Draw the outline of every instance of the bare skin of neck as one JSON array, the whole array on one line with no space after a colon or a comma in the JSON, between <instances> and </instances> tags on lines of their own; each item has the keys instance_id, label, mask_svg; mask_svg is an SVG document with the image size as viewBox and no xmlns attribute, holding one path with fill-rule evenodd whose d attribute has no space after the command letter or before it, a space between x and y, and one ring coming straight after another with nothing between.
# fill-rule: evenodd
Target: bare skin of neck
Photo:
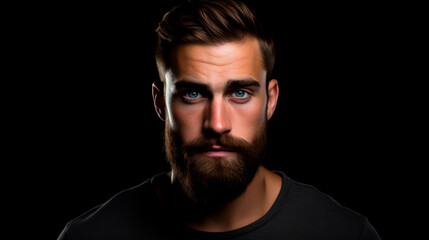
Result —
<instances>
[{"instance_id":1,"label":"bare skin of neck","mask_svg":"<svg viewBox=\"0 0 429 240\"><path fill-rule=\"evenodd\" d=\"M197 222L187 222L185 224L194 229L207 232L223 232L235 230L250 224L256 221L267 213L274 203L280 191L282 183L281 177L261 166L256 173L254 178L247 188L244 193L232 201L227 203L217 211L206 216Z\"/></svg>"}]
</instances>

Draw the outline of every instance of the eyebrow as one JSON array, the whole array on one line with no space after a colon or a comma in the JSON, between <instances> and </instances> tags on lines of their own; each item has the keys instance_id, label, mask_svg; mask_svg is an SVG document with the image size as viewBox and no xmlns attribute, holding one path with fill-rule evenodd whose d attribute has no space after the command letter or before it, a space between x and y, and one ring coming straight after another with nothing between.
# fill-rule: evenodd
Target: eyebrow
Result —
<instances>
[{"instance_id":1,"label":"eyebrow","mask_svg":"<svg viewBox=\"0 0 429 240\"><path fill-rule=\"evenodd\" d=\"M201 91L203 90L207 91L210 90L210 86L207 84L197 82L190 80L185 79L180 81L175 82L175 87L177 90L184 89L192 89Z\"/></svg>"},{"instance_id":2,"label":"eyebrow","mask_svg":"<svg viewBox=\"0 0 429 240\"><path fill-rule=\"evenodd\" d=\"M245 79L232 79L228 80L224 89L224 90L228 91L240 88L255 88L256 90L260 88L261 84L257 81L252 78L247 78ZM183 80L175 82L175 85L176 89L191 89L201 91L209 91L212 89L211 88L208 84L196 82L192 80L184 79Z\"/></svg>"},{"instance_id":3,"label":"eyebrow","mask_svg":"<svg viewBox=\"0 0 429 240\"><path fill-rule=\"evenodd\" d=\"M252 88L256 90L260 88L260 86L261 86L259 82L251 78L247 78L249 79L230 80L228 80L225 88L227 91L242 88Z\"/></svg>"}]
</instances>

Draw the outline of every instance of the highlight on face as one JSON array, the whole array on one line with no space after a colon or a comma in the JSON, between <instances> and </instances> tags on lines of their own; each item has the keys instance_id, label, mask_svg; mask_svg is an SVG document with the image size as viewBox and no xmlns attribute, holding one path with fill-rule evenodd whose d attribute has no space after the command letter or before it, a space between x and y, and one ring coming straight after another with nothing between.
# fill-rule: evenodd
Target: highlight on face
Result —
<instances>
[{"instance_id":1,"label":"highlight on face","mask_svg":"<svg viewBox=\"0 0 429 240\"><path fill-rule=\"evenodd\" d=\"M171 165L174 178L180 185L189 198L198 203L205 204L226 201L242 193L251 180L264 158L266 141L266 126L275 109L278 95L278 85L276 80L269 80L274 63L274 50L273 41L262 29L252 12L241 1L229 0L220 1L203 0L190 1L171 11L164 16L157 29L158 39L156 50L156 60L161 82L153 85L153 95L156 110L161 119L165 121L165 146L167 158Z\"/></svg>"}]
</instances>

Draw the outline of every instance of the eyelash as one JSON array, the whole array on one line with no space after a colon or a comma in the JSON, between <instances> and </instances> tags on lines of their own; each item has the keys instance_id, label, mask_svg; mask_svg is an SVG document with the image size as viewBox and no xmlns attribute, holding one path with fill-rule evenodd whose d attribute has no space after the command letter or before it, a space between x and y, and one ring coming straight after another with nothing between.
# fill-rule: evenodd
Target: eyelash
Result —
<instances>
[{"instance_id":1,"label":"eyelash","mask_svg":"<svg viewBox=\"0 0 429 240\"><path fill-rule=\"evenodd\" d=\"M182 97L182 101L185 103L191 104L198 103L202 100L203 94L197 91L186 91L181 95ZM197 94L197 96L195 97L190 97L189 95L191 94Z\"/></svg>"},{"instance_id":2,"label":"eyelash","mask_svg":"<svg viewBox=\"0 0 429 240\"><path fill-rule=\"evenodd\" d=\"M187 91L189 92L185 92L184 95L184 96L188 98L193 99L197 98L198 96L202 96L202 94L196 91ZM189 95L191 94L197 94L197 96L195 97L190 97Z\"/></svg>"},{"instance_id":3,"label":"eyelash","mask_svg":"<svg viewBox=\"0 0 429 240\"><path fill-rule=\"evenodd\" d=\"M250 94L246 91L242 90L238 90L234 92L233 91L232 95L238 92L244 93L245 96ZM237 97L240 98L245 98L243 97Z\"/></svg>"},{"instance_id":4,"label":"eyelash","mask_svg":"<svg viewBox=\"0 0 429 240\"><path fill-rule=\"evenodd\" d=\"M249 101L253 94L247 90L241 89L234 91L230 94L234 100L232 101L239 103L245 103ZM189 103L199 103L203 96L205 95L197 91L187 91L182 94L182 98L184 102ZM238 92L240 92L245 95L242 97L232 96ZM197 96L192 97L188 96L191 94L196 94Z\"/></svg>"}]
</instances>

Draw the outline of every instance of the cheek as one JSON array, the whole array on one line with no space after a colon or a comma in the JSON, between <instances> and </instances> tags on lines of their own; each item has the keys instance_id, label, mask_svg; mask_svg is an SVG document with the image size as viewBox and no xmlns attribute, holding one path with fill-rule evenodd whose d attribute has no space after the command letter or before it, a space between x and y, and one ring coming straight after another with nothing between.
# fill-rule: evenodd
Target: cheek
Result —
<instances>
[{"instance_id":1,"label":"cheek","mask_svg":"<svg viewBox=\"0 0 429 240\"><path fill-rule=\"evenodd\" d=\"M201 106L191 105L184 105L180 103L172 103L172 117L171 121L174 127L174 130L179 133L182 138L183 142L189 142L198 137L199 137L201 131L202 123L203 110Z\"/></svg>"},{"instance_id":2,"label":"cheek","mask_svg":"<svg viewBox=\"0 0 429 240\"><path fill-rule=\"evenodd\" d=\"M248 106L240 106L235 108L234 120L233 125L233 135L239 136L245 139L246 141L251 142L255 136L260 130L264 125L266 120L266 106L265 102L263 99L256 101Z\"/></svg>"}]
</instances>

